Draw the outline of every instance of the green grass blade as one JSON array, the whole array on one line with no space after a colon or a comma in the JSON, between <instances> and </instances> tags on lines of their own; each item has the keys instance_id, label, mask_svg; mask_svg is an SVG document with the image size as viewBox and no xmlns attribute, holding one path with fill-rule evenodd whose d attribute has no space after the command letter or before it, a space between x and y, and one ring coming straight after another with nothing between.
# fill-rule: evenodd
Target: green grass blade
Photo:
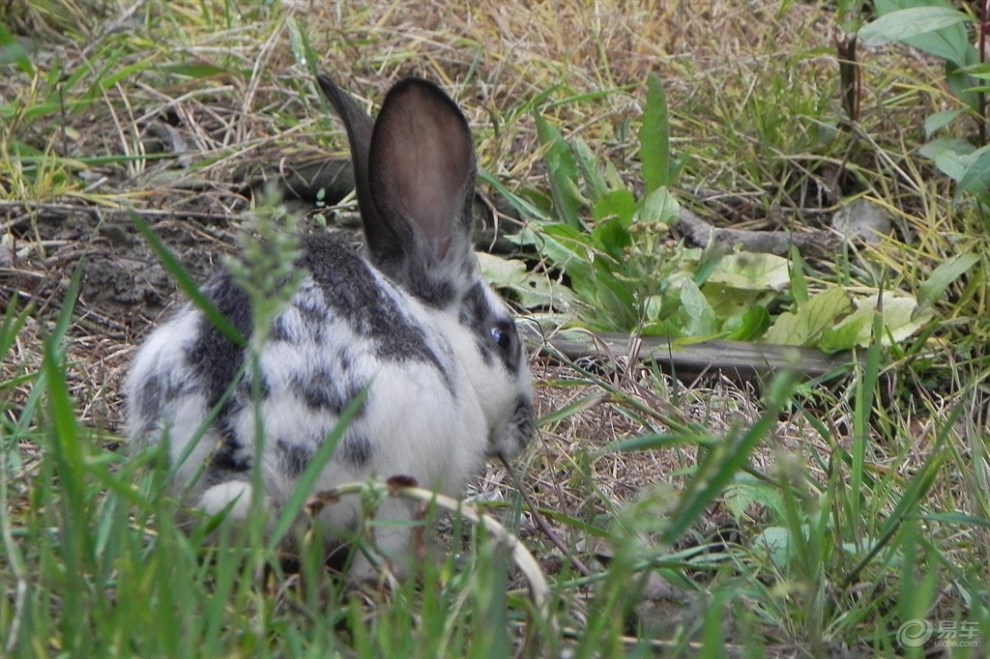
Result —
<instances>
[{"instance_id":1,"label":"green grass blade","mask_svg":"<svg viewBox=\"0 0 990 659\"><path fill-rule=\"evenodd\" d=\"M766 410L752 427L747 429L736 439L710 449L699 466L693 478L661 536L665 543L672 544L691 526L738 472L745 467L752 452L770 432L776 422L777 416L792 394L796 378L795 374L785 373L778 377L771 386Z\"/></svg>"},{"instance_id":2,"label":"green grass blade","mask_svg":"<svg viewBox=\"0 0 990 659\"><path fill-rule=\"evenodd\" d=\"M181 264L149 227L145 220L135 213L131 213L131 220L168 272L175 280L180 289L204 314L211 324L215 327L227 338L237 345L242 347L246 345L246 340L240 333L202 292L196 283L183 268Z\"/></svg>"}]
</instances>

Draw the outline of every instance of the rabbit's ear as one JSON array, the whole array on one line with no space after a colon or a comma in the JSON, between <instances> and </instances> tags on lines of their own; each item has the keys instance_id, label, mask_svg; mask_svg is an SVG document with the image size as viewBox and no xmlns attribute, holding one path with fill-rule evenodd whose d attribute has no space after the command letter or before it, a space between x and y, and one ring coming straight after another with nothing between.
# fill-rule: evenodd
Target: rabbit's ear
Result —
<instances>
[{"instance_id":1,"label":"rabbit's ear","mask_svg":"<svg viewBox=\"0 0 990 659\"><path fill-rule=\"evenodd\" d=\"M355 185L361 215L369 248L374 255L387 260L401 255L401 237L396 235L392 227L382 221L371 195L368 172L369 155L374 125L372 118L363 111L351 97L340 89L329 78L318 74L317 80L322 91L332 105L345 127L348 137L352 159Z\"/></svg>"},{"instance_id":2,"label":"rabbit's ear","mask_svg":"<svg viewBox=\"0 0 990 659\"><path fill-rule=\"evenodd\" d=\"M472 251L470 235L472 227L471 198L473 191L475 166L471 134L466 120L454 102L435 85L420 79L410 78L396 84L386 97L374 128L369 154L368 173L372 198L382 221L392 229L388 234L403 241L398 245L407 259L435 264L465 261L465 253Z\"/></svg>"}]
</instances>

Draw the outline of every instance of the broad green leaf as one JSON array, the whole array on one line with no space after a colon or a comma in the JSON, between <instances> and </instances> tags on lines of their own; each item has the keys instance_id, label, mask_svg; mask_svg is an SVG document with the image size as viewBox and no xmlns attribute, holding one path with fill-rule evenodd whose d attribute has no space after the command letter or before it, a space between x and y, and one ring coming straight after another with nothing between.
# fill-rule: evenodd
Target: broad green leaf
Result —
<instances>
[{"instance_id":1,"label":"broad green leaf","mask_svg":"<svg viewBox=\"0 0 990 659\"><path fill-rule=\"evenodd\" d=\"M864 47L874 47L893 42L906 42L914 38L965 23L972 22L972 18L960 10L942 6L923 6L898 10L881 16L858 31ZM937 57L956 62L960 53L953 43L948 48L940 42L917 44L909 44Z\"/></svg>"},{"instance_id":2,"label":"broad green leaf","mask_svg":"<svg viewBox=\"0 0 990 659\"><path fill-rule=\"evenodd\" d=\"M680 339L686 335L678 320L665 318L654 321L644 323L639 331L642 336L659 337L670 339Z\"/></svg>"},{"instance_id":3,"label":"broad green leaf","mask_svg":"<svg viewBox=\"0 0 990 659\"><path fill-rule=\"evenodd\" d=\"M529 218L545 222L552 221L547 212L536 203L521 194L517 194L511 191L495 176L490 173L485 169L479 168L478 173L478 179L493 188L521 214Z\"/></svg>"},{"instance_id":4,"label":"broad green leaf","mask_svg":"<svg viewBox=\"0 0 990 659\"><path fill-rule=\"evenodd\" d=\"M955 195L957 199L964 193L973 193L979 195L985 195L990 189L990 149L984 147L973 154L974 158L959 181Z\"/></svg>"},{"instance_id":5,"label":"broad green leaf","mask_svg":"<svg viewBox=\"0 0 990 659\"><path fill-rule=\"evenodd\" d=\"M647 82L647 96L641 126L638 132L638 140L640 145L639 156L647 192L651 192L663 186L672 185L672 166L670 156L669 133L669 115L663 86L655 73L650 73Z\"/></svg>"},{"instance_id":6,"label":"broad green leaf","mask_svg":"<svg viewBox=\"0 0 990 659\"><path fill-rule=\"evenodd\" d=\"M667 187L661 186L648 193L641 202L638 214L638 220L645 223L659 222L669 226L678 221L680 210L678 203Z\"/></svg>"},{"instance_id":7,"label":"broad green leaf","mask_svg":"<svg viewBox=\"0 0 990 659\"><path fill-rule=\"evenodd\" d=\"M752 505L756 504L779 513L783 508L779 492L772 486L750 479L731 484L726 487L723 496L725 504L735 519L740 520Z\"/></svg>"},{"instance_id":8,"label":"broad green leaf","mask_svg":"<svg viewBox=\"0 0 990 659\"><path fill-rule=\"evenodd\" d=\"M770 315L765 306L759 305L751 307L744 313L738 326L729 335L727 339L737 341L751 341L760 337L770 325Z\"/></svg>"},{"instance_id":9,"label":"broad green leaf","mask_svg":"<svg viewBox=\"0 0 990 659\"><path fill-rule=\"evenodd\" d=\"M718 266L708 278L708 283L719 284L742 290L765 290L784 291L790 283L790 277L788 260L777 255L754 253L737 253L723 256Z\"/></svg>"},{"instance_id":10,"label":"broad green leaf","mask_svg":"<svg viewBox=\"0 0 990 659\"><path fill-rule=\"evenodd\" d=\"M978 63L979 57L975 47L969 41L966 25L958 24L937 31L906 39L905 44L946 61L948 65L947 70L947 78L952 92L966 101L973 109L977 109L973 102L975 95L961 93L962 89L972 84L972 80L957 68ZM874 0L874 8L878 18L905 9L939 7L945 9L956 9L948 0Z\"/></svg>"},{"instance_id":11,"label":"broad green leaf","mask_svg":"<svg viewBox=\"0 0 990 659\"><path fill-rule=\"evenodd\" d=\"M540 250L555 266L564 270L571 277L587 277L594 257L594 249L589 235L567 225L558 223L545 225L535 232L535 242Z\"/></svg>"},{"instance_id":12,"label":"broad green leaf","mask_svg":"<svg viewBox=\"0 0 990 659\"><path fill-rule=\"evenodd\" d=\"M786 527L772 526L766 528L755 537L753 544L754 551L758 552L762 551L771 562L780 570L785 570L789 563L792 551L791 547L792 543L790 531Z\"/></svg>"},{"instance_id":13,"label":"broad green leaf","mask_svg":"<svg viewBox=\"0 0 990 659\"><path fill-rule=\"evenodd\" d=\"M635 197L630 190L620 189L608 193L597 201L593 209L593 217L598 221L614 218L619 220L626 226L632 223L635 218L637 204Z\"/></svg>"},{"instance_id":14,"label":"broad green leaf","mask_svg":"<svg viewBox=\"0 0 990 659\"><path fill-rule=\"evenodd\" d=\"M693 280L685 277L679 290L685 333L690 336L705 337L714 335L717 331L715 314L707 300Z\"/></svg>"},{"instance_id":15,"label":"broad green leaf","mask_svg":"<svg viewBox=\"0 0 990 659\"><path fill-rule=\"evenodd\" d=\"M872 318L872 314L863 313L858 315L853 315L848 318L839 326L825 330L820 339L815 345L826 353L833 353L848 350L859 345L863 336L869 338Z\"/></svg>"},{"instance_id":16,"label":"broad green leaf","mask_svg":"<svg viewBox=\"0 0 990 659\"><path fill-rule=\"evenodd\" d=\"M650 323L659 319L664 307L663 303L664 299L661 295L650 295L642 305L645 319Z\"/></svg>"},{"instance_id":17,"label":"broad green leaf","mask_svg":"<svg viewBox=\"0 0 990 659\"><path fill-rule=\"evenodd\" d=\"M601 200L610 191L599 167L599 160L585 141L578 137L571 139L571 146L587 188L587 193L593 201Z\"/></svg>"},{"instance_id":18,"label":"broad green leaf","mask_svg":"<svg viewBox=\"0 0 990 659\"><path fill-rule=\"evenodd\" d=\"M707 283L714 272L719 268L722 258L725 256L720 248L711 248L702 250L698 259L691 277L695 283L701 286Z\"/></svg>"},{"instance_id":19,"label":"broad green leaf","mask_svg":"<svg viewBox=\"0 0 990 659\"><path fill-rule=\"evenodd\" d=\"M617 261L622 261L624 254L624 250L632 244L632 238L621 219L612 219L600 223L592 230L591 235L594 245Z\"/></svg>"},{"instance_id":20,"label":"broad green leaf","mask_svg":"<svg viewBox=\"0 0 990 659\"><path fill-rule=\"evenodd\" d=\"M956 145L957 140L934 140L925 146L918 152L932 159L937 168L952 179L957 182L962 180L970 166L978 156L972 150L971 145Z\"/></svg>"},{"instance_id":21,"label":"broad green leaf","mask_svg":"<svg viewBox=\"0 0 990 659\"><path fill-rule=\"evenodd\" d=\"M965 103L970 110L977 113L981 112L979 94L972 89L977 85L977 81L969 74L970 69L979 63L979 53L973 46L967 43L968 48L959 58L959 62L951 61L946 61L946 81L951 92Z\"/></svg>"},{"instance_id":22,"label":"broad green leaf","mask_svg":"<svg viewBox=\"0 0 990 659\"><path fill-rule=\"evenodd\" d=\"M0 21L0 65L14 64L22 73L31 75L34 69L27 51L19 40L13 35L8 30L4 24Z\"/></svg>"},{"instance_id":23,"label":"broad green leaf","mask_svg":"<svg viewBox=\"0 0 990 659\"><path fill-rule=\"evenodd\" d=\"M935 138L919 147L918 152L923 157L933 160L941 153L945 151L949 151L956 154L965 155L969 154L976 150L974 146L965 140L957 138Z\"/></svg>"},{"instance_id":24,"label":"broad green leaf","mask_svg":"<svg viewBox=\"0 0 990 659\"><path fill-rule=\"evenodd\" d=\"M948 125L965 111L960 108L949 110L937 112L927 117L924 123L925 137L926 140L930 139L936 133L943 128Z\"/></svg>"},{"instance_id":25,"label":"broad green leaf","mask_svg":"<svg viewBox=\"0 0 990 659\"><path fill-rule=\"evenodd\" d=\"M958 255L949 261L938 266L924 283L919 288L920 301L924 304L932 304L941 297L948 287L980 260L980 256L971 252L967 252Z\"/></svg>"},{"instance_id":26,"label":"broad green leaf","mask_svg":"<svg viewBox=\"0 0 990 659\"><path fill-rule=\"evenodd\" d=\"M550 124L541 114L535 113L535 120L539 139L547 150L544 160L555 208L559 219L569 226L579 229L584 228L580 218L580 209L584 200L577 187L578 177L578 165L571 149L558 129Z\"/></svg>"},{"instance_id":27,"label":"broad green leaf","mask_svg":"<svg viewBox=\"0 0 990 659\"><path fill-rule=\"evenodd\" d=\"M851 311L852 305L847 295L843 289L835 287L813 296L794 312L786 312L780 315L764 336L763 340L768 343L784 345L809 345L824 331L832 327L836 320Z\"/></svg>"},{"instance_id":28,"label":"broad green leaf","mask_svg":"<svg viewBox=\"0 0 990 659\"><path fill-rule=\"evenodd\" d=\"M761 291L742 290L717 284L706 283L701 288L708 302L719 319L721 329L735 333L744 323L744 317L755 309L761 308L765 309L765 302L775 294ZM760 327L759 335L769 326L769 321L766 326Z\"/></svg>"},{"instance_id":29,"label":"broad green leaf","mask_svg":"<svg viewBox=\"0 0 990 659\"><path fill-rule=\"evenodd\" d=\"M594 304L604 315L608 327L627 331L633 329L641 320L631 291L624 283L618 280L602 268L594 268L593 273L594 295Z\"/></svg>"}]
</instances>

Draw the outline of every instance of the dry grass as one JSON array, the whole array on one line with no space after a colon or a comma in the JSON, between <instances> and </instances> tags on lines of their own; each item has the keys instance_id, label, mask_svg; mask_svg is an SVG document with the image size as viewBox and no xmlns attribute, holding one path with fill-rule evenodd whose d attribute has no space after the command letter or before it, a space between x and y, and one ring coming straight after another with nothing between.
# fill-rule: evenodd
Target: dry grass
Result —
<instances>
[{"instance_id":1,"label":"dry grass","mask_svg":"<svg viewBox=\"0 0 990 659\"><path fill-rule=\"evenodd\" d=\"M642 82L651 70L662 74L675 109L694 95L710 95L715 80L750 84L730 72L744 68L752 82L765 62L809 48L808 36L827 19L811 5L778 15L776 2L667 3L659 10L650 3L543 2L524 6L474 6L432 2L408 2L374 6L294 3L281 15L223 29L218 15L202 17L202 32L189 32L196 23L175 19L198 10L177 4L167 11L134 5L118 20L84 22L96 37L80 45L62 33L50 14L28 12L24 19L46 57L60 59L66 72L100 70L88 57L114 39L132 51L123 58L136 64L162 59L168 65L206 63L229 71L204 79L185 79L151 64L141 75L105 90L90 110L34 123L21 116L8 124L3 134L68 160L122 154L136 159L82 167L86 188L52 186L50 179L2 178L8 199L43 203L85 201L171 212L175 219L159 222L194 273L208 272L214 259L201 256L246 205L234 182L250 166L272 173L284 162L344 146L291 45L290 18L306 30L321 70L330 72L356 93L377 102L389 86L404 75L421 75L440 82L460 101L477 132L480 165L511 182L542 187L540 153L532 121L516 110L535 95L554 87L558 98L612 91L588 102L564 104L549 109L563 126L608 150L630 151L630 145L615 138L615 127L639 112ZM77 324L69 357L79 373L77 394L87 421L97 427L118 427L120 370L129 362L129 350L172 295L160 269L151 280L142 270L157 267L129 230L127 217L46 216L43 208L8 208L4 226L16 257L3 274L23 302L31 301L42 319L59 310L66 283L80 256L88 255L93 289L79 300L85 322ZM26 333L17 353L5 363L5 377L39 367L37 334ZM20 75L0 83L4 97L40 103L46 92ZM92 262L121 258L125 279L109 280ZM612 438L637 431L635 426L601 427L593 435ZM219 227L181 219L184 212L215 214ZM153 42L132 31L142 18L155 26ZM170 156L163 160L140 159L158 151ZM549 410L567 402L566 397L547 404ZM220 5L204 5L206 12L222 10Z\"/></svg>"},{"instance_id":2,"label":"dry grass","mask_svg":"<svg viewBox=\"0 0 990 659\"><path fill-rule=\"evenodd\" d=\"M462 105L474 129L480 165L516 190L547 189L530 100L551 89L551 101L538 108L568 135L579 135L617 165L626 180L638 181L634 134L647 74L656 71L664 82L671 108L675 150L688 156L683 185L687 204L729 197L741 220L759 226L801 221L788 182L829 176L808 168L817 133L797 103L813 98L839 108L830 14L816 3L795 3L782 12L779 1L639 2L561 0L529 3L357 2L286 2L277 9L208 3L134 3L102 17L66 0L8 5L0 16L30 44L40 75L0 75L0 106L19 98L21 110L0 124L0 154L24 153L28 147L47 158L28 174L7 158L0 165L0 305L32 305L31 315L0 367L0 382L23 381L7 389L6 422L17 426L42 361L43 339L51 334L74 268L84 262L82 290L67 342L68 386L80 421L112 446L121 423L120 383L137 343L174 297L173 285L119 208L163 212L155 228L197 277L211 271L236 234L239 213L249 206L243 179L258 172L275 177L283 166L314 156L343 153L344 141L315 90L308 70L311 64L373 104L402 76L419 75L439 82ZM672 510L698 462L698 444L639 451L610 451L613 442L695 425L720 438L756 424L765 408L758 392L712 375L696 383L682 383L645 367L591 372L534 355L539 412L547 416L576 404L575 411L544 425L537 444L515 467L540 508L581 520L616 517L640 500L655 506L654 516ZM938 205L951 194L947 185L905 154L918 138L918 119L947 101L917 79L938 80L929 62L886 51L872 55L866 68L863 130L884 143L861 142L859 153L837 152L820 161L847 164L861 192L896 207L917 242L907 245L893 239L852 258L865 271L886 267L893 286L913 286L959 246L987 239L963 237L958 220ZM873 473L902 469L904 482L925 462L955 403L969 409L949 432L954 457L933 488L928 509L987 514L985 447L978 445L987 432L986 393L947 381L933 389L906 374L875 413L869 460ZM808 406L784 410L749 462L752 470L779 482L799 481L812 499L835 485L825 456L854 445L855 405L849 389L811 393ZM740 512L720 499L680 546L726 545L726 528L746 547L769 514L765 502L753 501ZM928 527L948 560L971 566L987 560L987 530L932 523ZM589 563L614 551L567 522L552 523L576 556ZM512 498L512 487L502 468L493 466L477 487L487 497ZM523 535L551 571L556 555L542 534L524 525ZM72 81L62 108L33 116L30 110L51 101L59 79ZM134 66L137 73L103 86L103 64L112 52L116 69ZM947 585L940 605L947 620L963 605ZM40 460L36 446L20 445L25 474ZM950 349L926 345L935 359L955 359ZM306 63L300 34L320 60ZM792 641L782 622L774 641ZM889 513L893 500L884 500L873 513ZM884 368L893 383L902 362ZM911 432L910 442L892 440L904 428ZM57 203L91 210L52 211ZM29 505L14 499L8 513Z\"/></svg>"}]
</instances>

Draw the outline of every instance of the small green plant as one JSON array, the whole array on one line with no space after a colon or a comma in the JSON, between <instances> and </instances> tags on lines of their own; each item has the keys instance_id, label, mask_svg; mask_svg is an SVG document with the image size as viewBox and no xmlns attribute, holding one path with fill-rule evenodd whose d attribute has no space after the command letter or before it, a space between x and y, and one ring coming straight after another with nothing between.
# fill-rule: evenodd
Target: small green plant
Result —
<instances>
[{"instance_id":1,"label":"small green plant","mask_svg":"<svg viewBox=\"0 0 990 659\"><path fill-rule=\"evenodd\" d=\"M534 247L556 269L564 273L580 309L580 322L594 330L629 331L644 335L690 340L724 339L816 347L832 352L868 345L873 314L879 311L885 328L883 343L900 343L919 331L933 318L930 295L921 303L909 293L859 286L855 291L829 284L810 292L803 260L795 250L789 259L764 253L725 252L720 248L688 248L672 240L669 229L678 222L680 210L670 186L675 184L680 165L670 152L669 113L660 81L653 75L648 78L646 102L637 136L643 182L641 195L619 175L617 166L607 158L598 158L580 137L566 138L539 113L534 120L544 147L550 195L514 195L501 188L520 211L535 220L516 240ZM946 274L962 275L974 262L967 254L951 268L933 273L932 287L943 290L953 281ZM521 286L522 301L537 306L546 301Z\"/></svg>"},{"instance_id":2,"label":"small green plant","mask_svg":"<svg viewBox=\"0 0 990 659\"><path fill-rule=\"evenodd\" d=\"M944 61L946 80L949 90L963 103L962 107L938 111L925 120L925 135L930 141L918 151L933 161L937 168L956 182L956 198L966 193L973 194L985 204L990 202L990 149L987 133L988 122L986 94L990 89L990 67L986 60L990 30L990 16L975 17L940 0L876 0L875 7L878 18L860 28L859 35L865 45L875 46L890 42L903 43ZM961 116L977 121L978 137L973 141L936 136ZM976 26L978 48L972 44L967 26ZM986 13L985 3L973 3L974 11Z\"/></svg>"}]
</instances>

